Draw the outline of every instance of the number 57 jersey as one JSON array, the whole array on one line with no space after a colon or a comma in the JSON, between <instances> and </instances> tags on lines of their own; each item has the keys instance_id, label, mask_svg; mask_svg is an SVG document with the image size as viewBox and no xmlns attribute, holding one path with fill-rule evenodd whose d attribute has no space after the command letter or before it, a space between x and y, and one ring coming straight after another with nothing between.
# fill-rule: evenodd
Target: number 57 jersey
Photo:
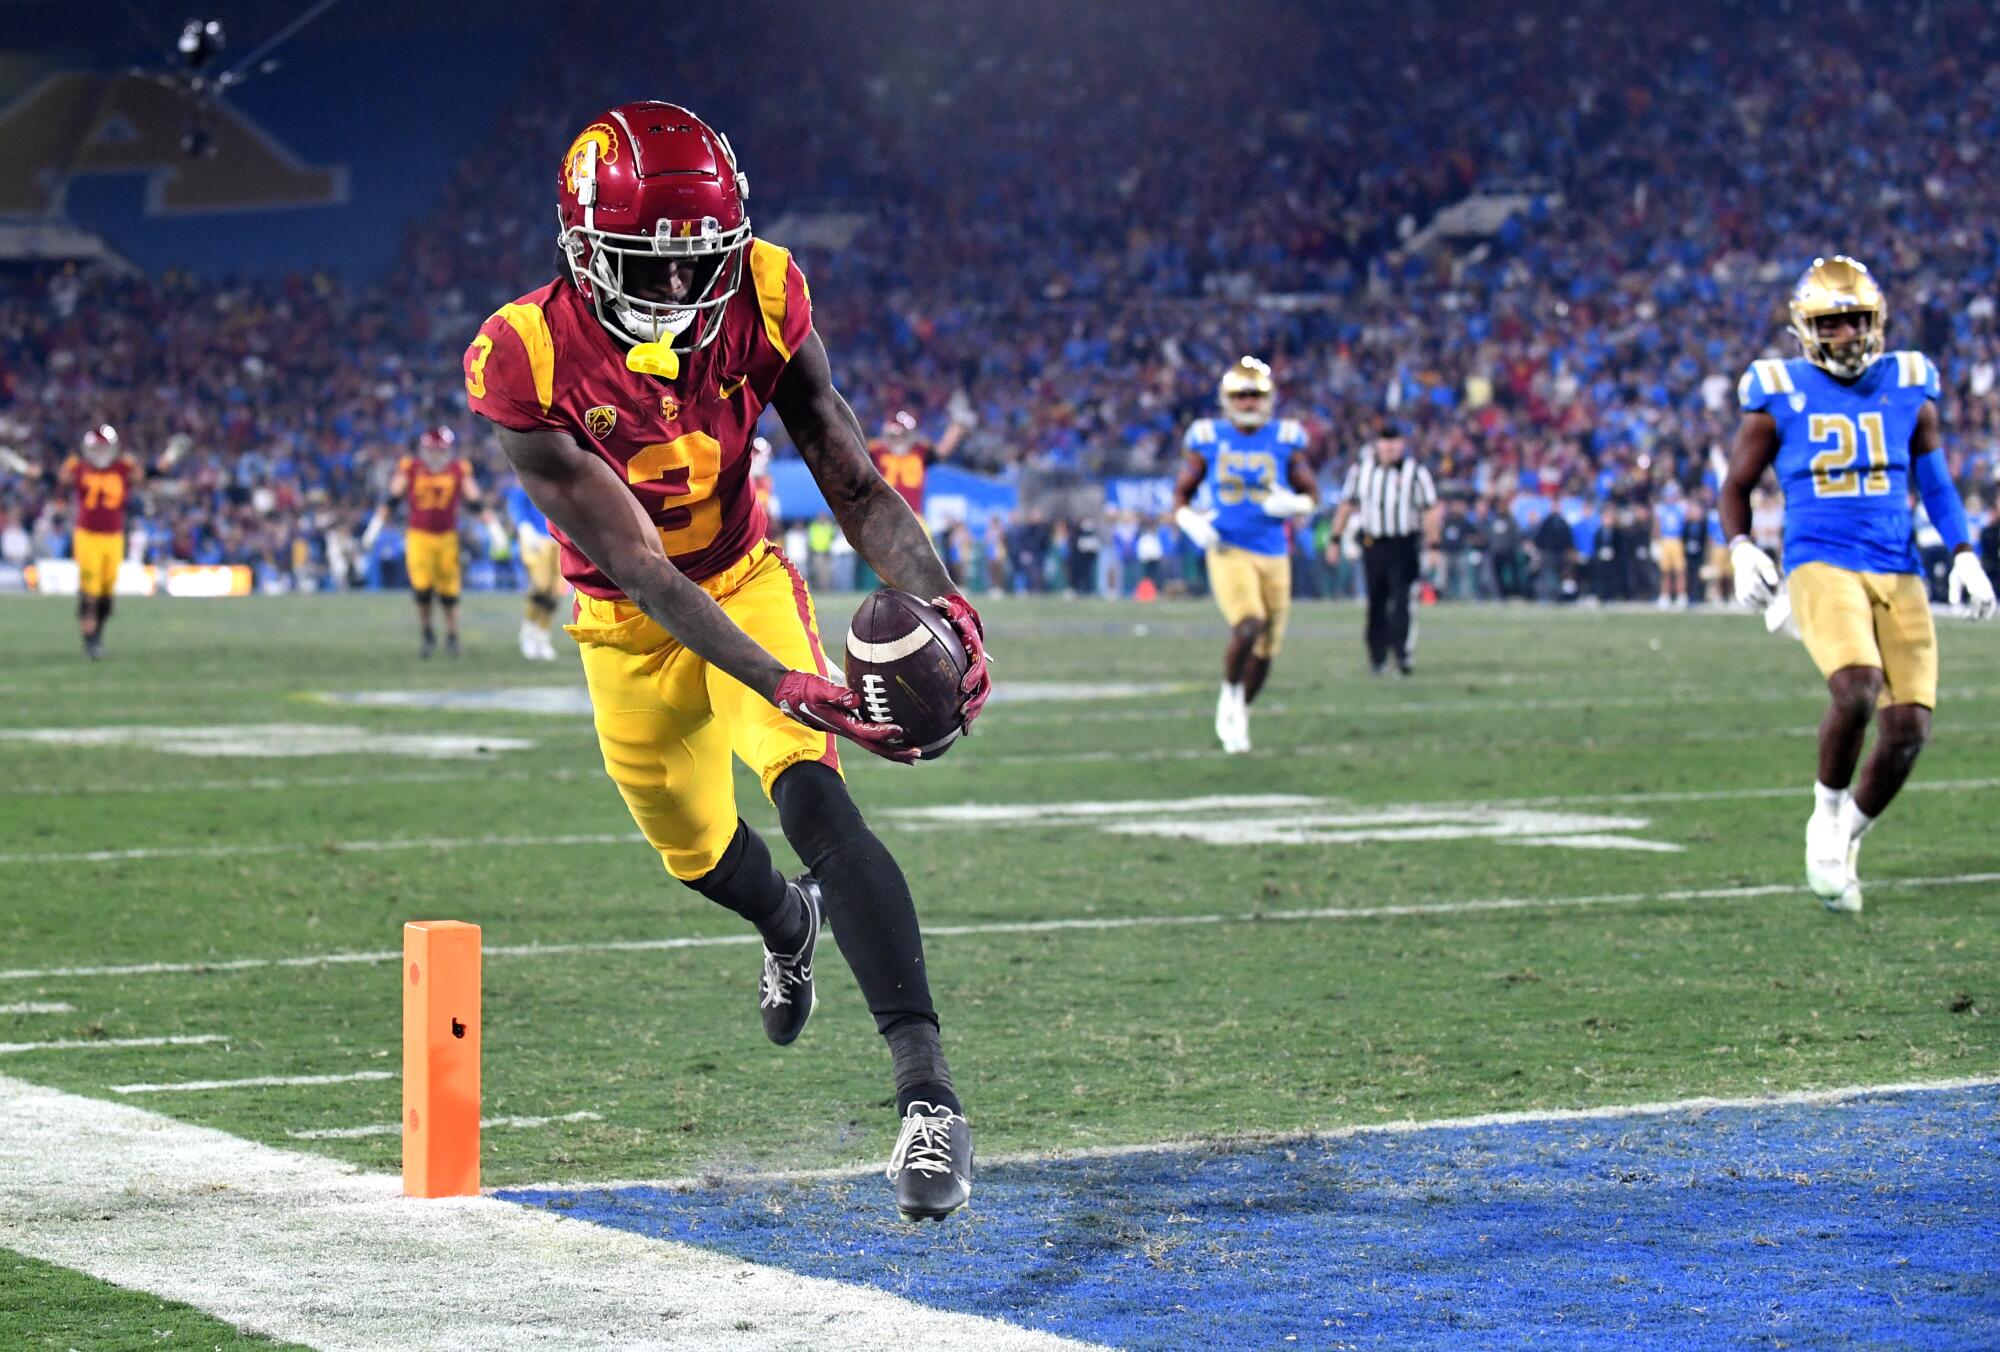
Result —
<instances>
[{"instance_id":1,"label":"number 57 jersey","mask_svg":"<svg viewBox=\"0 0 2000 1352\"><path fill-rule=\"evenodd\" d=\"M756 424L793 353L811 333L811 304L804 278L787 251L754 238L747 244L746 279L725 308L721 331L706 347L681 354L672 379L647 368L646 348L630 349L614 340L572 284L561 278L503 307L486 321L463 356L469 407L498 425L519 431L558 430L608 463L648 513L674 565L696 582L720 574L745 555L766 533L765 516L749 480L750 448ZM551 522L565 578L584 594L608 600L623 599L620 590Z\"/></svg>"},{"instance_id":2,"label":"number 57 jersey","mask_svg":"<svg viewBox=\"0 0 2000 1352\"><path fill-rule=\"evenodd\" d=\"M1855 572L1920 573L1910 504L1910 443L1923 405L1939 397L1939 374L1927 357L1915 351L1895 351L1878 358L1853 382L1840 381L1804 359L1754 361L1739 383L1739 403L1746 412L1766 412L1776 421L1779 443L1775 467L1785 501L1783 565L1787 573L1811 561Z\"/></svg>"}]
</instances>

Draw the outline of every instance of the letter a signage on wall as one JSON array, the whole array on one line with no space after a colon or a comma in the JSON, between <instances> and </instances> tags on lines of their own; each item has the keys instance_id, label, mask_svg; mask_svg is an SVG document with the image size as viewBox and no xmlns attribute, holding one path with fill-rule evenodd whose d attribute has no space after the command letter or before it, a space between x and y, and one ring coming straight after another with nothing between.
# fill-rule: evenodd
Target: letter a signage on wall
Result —
<instances>
[{"instance_id":1,"label":"letter a signage on wall","mask_svg":"<svg viewBox=\"0 0 2000 1352\"><path fill-rule=\"evenodd\" d=\"M49 76L0 114L0 159L11 171L0 177L0 216L45 216L62 210L67 180L78 175L140 174L148 178L145 211L150 215L186 215L339 205L348 199L347 167L307 165L233 106L219 100L204 109L204 124L215 150L211 156L190 157L180 143L191 113L179 93L161 82L139 76L68 72Z\"/></svg>"}]
</instances>

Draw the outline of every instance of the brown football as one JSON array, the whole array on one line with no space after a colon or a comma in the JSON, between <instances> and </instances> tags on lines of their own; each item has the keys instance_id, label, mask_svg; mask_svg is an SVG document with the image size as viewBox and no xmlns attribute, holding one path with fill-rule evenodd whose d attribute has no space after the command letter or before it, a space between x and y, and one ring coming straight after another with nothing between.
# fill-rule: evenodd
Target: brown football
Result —
<instances>
[{"instance_id":1,"label":"brown football","mask_svg":"<svg viewBox=\"0 0 2000 1352\"><path fill-rule=\"evenodd\" d=\"M863 716L874 722L892 722L903 726L908 743L921 747L924 760L942 755L963 731L959 716L960 684L970 664L962 642L944 615L915 596L886 587L865 598L852 620L845 647L844 664L847 685L861 694Z\"/></svg>"}]
</instances>

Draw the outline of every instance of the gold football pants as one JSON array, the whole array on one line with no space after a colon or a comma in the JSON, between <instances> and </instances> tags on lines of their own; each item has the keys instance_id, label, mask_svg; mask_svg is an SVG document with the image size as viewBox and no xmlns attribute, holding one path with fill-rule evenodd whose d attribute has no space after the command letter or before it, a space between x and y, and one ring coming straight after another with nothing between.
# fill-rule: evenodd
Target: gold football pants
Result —
<instances>
[{"instance_id":1,"label":"gold football pants","mask_svg":"<svg viewBox=\"0 0 2000 1352\"><path fill-rule=\"evenodd\" d=\"M731 752L758 775L766 796L780 773L808 759L839 769L835 739L783 715L770 702L682 646L628 600L603 600L579 593L570 633L579 644L606 771L617 785L639 827L676 879L698 880L718 864L737 828ZM828 669L806 583L780 549L762 541L728 570L699 584L738 626L789 668L826 674Z\"/></svg>"}]
</instances>

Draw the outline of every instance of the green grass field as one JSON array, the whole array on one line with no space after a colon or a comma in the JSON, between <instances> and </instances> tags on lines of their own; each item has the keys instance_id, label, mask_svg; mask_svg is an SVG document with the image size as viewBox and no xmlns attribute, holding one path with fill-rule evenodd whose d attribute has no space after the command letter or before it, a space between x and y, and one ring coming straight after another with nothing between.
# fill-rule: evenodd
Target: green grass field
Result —
<instances>
[{"instance_id":1,"label":"green grass field","mask_svg":"<svg viewBox=\"0 0 2000 1352\"><path fill-rule=\"evenodd\" d=\"M2000 940L1991 832L2000 772L2000 629L1941 620L1944 672L1934 743L1862 855L1867 913L1832 917L1804 891L1800 854L1823 690L1802 648L1742 616L1448 608L1425 612L1415 680L1367 677L1354 606L1305 605L1253 720L1254 754L1223 758L1209 728L1222 624L1207 605L995 600L986 609L1000 691L973 740L914 770L848 757L855 794L903 864L930 927L929 960L958 1084L987 1155L1535 1109L2000 1073ZM354 597L121 603L102 665L80 660L68 603L14 598L0 606L0 1072L388 1172L399 1167L398 1137L292 1135L397 1122L400 997L394 960L116 974L36 975L57 969L389 953L410 918L479 922L485 959L485 1112L588 1119L487 1133L484 1177L490 1186L880 1162L895 1136L886 1058L844 967L827 951L813 1026L791 1050L765 1044L756 1021L754 944L618 950L607 943L740 934L740 923L667 878L601 773L587 717L335 703L326 694L581 685L573 649L553 668L516 659L511 598L472 598L464 658L420 663L401 597ZM531 742L454 760L365 752L287 757L297 725L330 725L379 740L440 734ZM205 731L252 724L247 757L21 738L22 732L138 724ZM76 1283L0 1251L0 1291L36 1332L79 1301ZM67 1345L111 1347L168 1317L150 1297L123 1308L107 1293ZM112 1085L393 1072L348 1084L118 1094ZM12 1050L17 1043L218 1036L189 1045ZM741 806L790 866L769 805L739 773ZM972 804L1043 809L966 823L907 810ZM855 598L826 597L820 611L836 641ZM1143 924L1035 929L1024 923L1116 918ZM1145 801L1081 814L1052 804Z\"/></svg>"}]
</instances>

